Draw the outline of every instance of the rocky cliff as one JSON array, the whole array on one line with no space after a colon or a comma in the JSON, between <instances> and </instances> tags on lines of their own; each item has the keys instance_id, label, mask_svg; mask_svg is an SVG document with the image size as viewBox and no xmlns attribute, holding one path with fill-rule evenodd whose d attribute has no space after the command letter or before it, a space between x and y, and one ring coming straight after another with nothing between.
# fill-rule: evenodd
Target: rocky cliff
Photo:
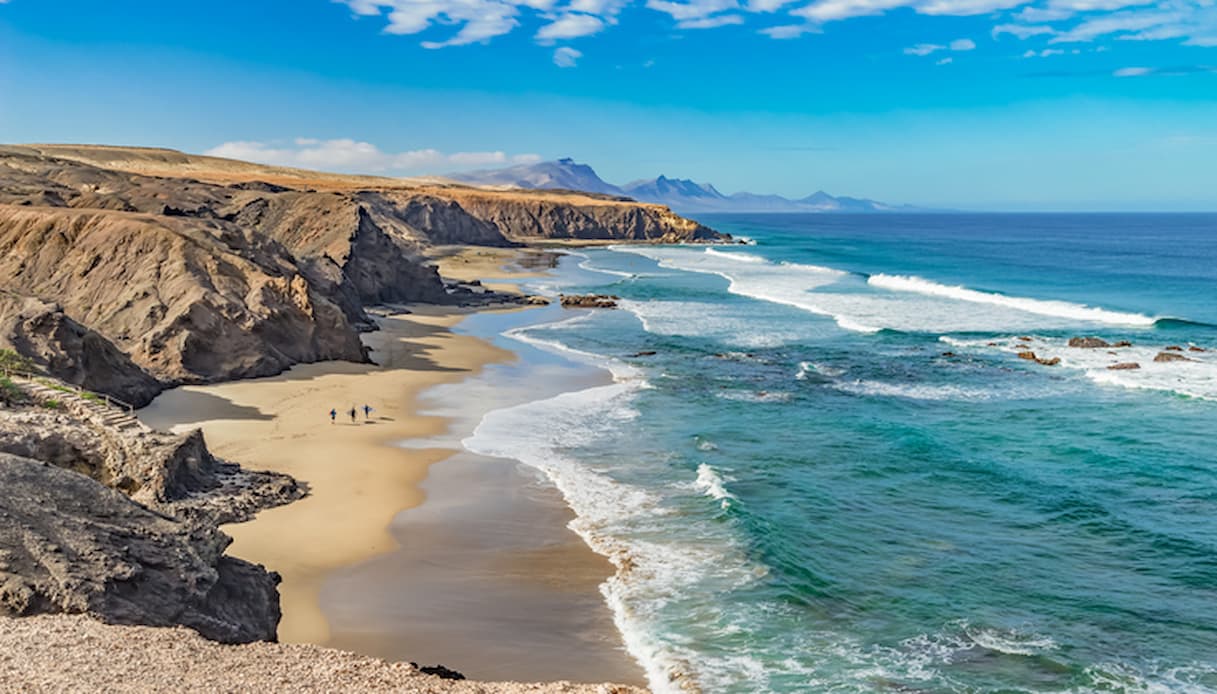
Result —
<instances>
[{"instance_id":1,"label":"rocky cliff","mask_svg":"<svg viewBox=\"0 0 1217 694\"><path fill-rule=\"evenodd\" d=\"M556 191L498 191L281 169L160 150L59 146L0 146L0 290L45 303L42 320L28 315L34 307L0 300L0 336L64 379L143 405L157 390L140 371L166 385L271 375L298 363L332 359L367 360L357 332L375 327L363 307L375 303L487 303L505 298L497 294L470 291L445 283L423 253L432 244L512 245L522 241L584 239L648 242L704 241L720 238L716 232L661 207L587 194Z\"/></svg>"},{"instance_id":2,"label":"rocky cliff","mask_svg":"<svg viewBox=\"0 0 1217 694\"><path fill-rule=\"evenodd\" d=\"M0 290L0 348L10 349L31 359L34 365L54 377L92 391L110 395L140 407L151 401L162 389L161 384L99 333L84 326L67 316L60 306L40 299Z\"/></svg>"},{"instance_id":3,"label":"rocky cliff","mask_svg":"<svg viewBox=\"0 0 1217 694\"><path fill-rule=\"evenodd\" d=\"M274 639L279 616L276 576L257 566L222 554L231 540L213 526L185 523L146 508L89 477L30 459L0 452L0 517L0 615L13 616L60 612L93 614L111 623L191 627L208 638L229 643Z\"/></svg>"}]
</instances>

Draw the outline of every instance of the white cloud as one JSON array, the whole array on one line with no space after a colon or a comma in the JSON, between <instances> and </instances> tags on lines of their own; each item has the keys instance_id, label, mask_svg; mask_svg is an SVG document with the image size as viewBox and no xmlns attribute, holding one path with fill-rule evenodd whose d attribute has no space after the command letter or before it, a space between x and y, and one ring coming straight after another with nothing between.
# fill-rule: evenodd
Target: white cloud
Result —
<instances>
[{"instance_id":1,"label":"white cloud","mask_svg":"<svg viewBox=\"0 0 1217 694\"><path fill-rule=\"evenodd\" d=\"M1118 69L1113 72L1113 76L1118 77L1132 77L1148 75L1152 73L1153 69L1145 67L1127 67Z\"/></svg>"},{"instance_id":2,"label":"white cloud","mask_svg":"<svg viewBox=\"0 0 1217 694\"><path fill-rule=\"evenodd\" d=\"M221 144L207 151L208 155L274 165L323 170L365 173L415 172L433 170L487 166L511 163L534 163L541 158L535 154L521 154L510 156L501 151L444 153L435 149L423 149L392 153L384 152L371 143L349 139L322 140L311 138L297 138L289 144L254 141L232 141Z\"/></svg>"},{"instance_id":3,"label":"white cloud","mask_svg":"<svg viewBox=\"0 0 1217 694\"><path fill-rule=\"evenodd\" d=\"M1029 49L1021 56L1024 58L1044 58L1059 55L1063 55L1066 51L1058 49L1045 49L1038 51Z\"/></svg>"},{"instance_id":4,"label":"white cloud","mask_svg":"<svg viewBox=\"0 0 1217 694\"><path fill-rule=\"evenodd\" d=\"M731 25L737 25L745 23L743 16L727 14L713 17L685 20L678 22L677 27L681 29L708 29Z\"/></svg>"},{"instance_id":5,"label":"white cloud","mask_svg":"<svg viewBox=\"0 0 1217 694\"><path fill-rule=\"evenodd\" d=\"M532 31L536 42L547 46L597 34L621 23L626 7L643 7L666 15L676 29L703 29L761 21L778 12L789 20L757 28L758 32L775 39L790 39L820 31L823 24L902 9L929 16L993 16L993 37L1009 34L1023 40L1048 35L1056 42L1087 42L1102 39L1170 41L1193 46L1217 46L1217 0L340 0L358 17L381 17L386 34L422 35L421 46L435 48L485 43L518 30Z\"/></svg>"},{"instance_id":6,"label":"white cloud","mask_svg":"<svg viewBox=\"0 0 1217 694\"><path fill-rule=\"evenodd\" d=\"M605 27L604 21L594 16L585 14L564 14L539 30L534 38L541 42L551 42L556 40L576 38L597 33Z\"/></svg>"},{"instance_id":7,"label":"white cloud","mask_svg":"<svg viewBox=\"0 0 1217 694\"><path fill-rule=\"evenodd\" d=\"M966 38L961 38L952 41L946 45L923 43L904 49L904 54L909 55L922 56L926 56L936 52L949 50L959 52L975 50L976 45L973 40ZM943 64L940 60L938 64Z\"/></svg>"},{"instance_id":8,"label":"white cloud","mask_svg":"<svg viewBox=\"0 0 1217 694\"><path fill-rule=\"evenodd\" d=\"M758 32L776 40L785 40L794 39L808 33L820 33L821 31L817 26L809 24L791 24L762 28Z\"/></svg>"},{"instance_id":9,"label":"white cloud","mask_svg":"<svg viewBox=\"0 0 1217 694\"><path fill-rule=\"evenodd\" d=\"M953 63L953 58L949 57L944 58L940 59L934 64L941 66L946 65Z\"/></svg>"},{"instance_id":10,"label":"white cloud","mask_svg":"<svg viewBox=\"0 0 1217 694\"><path fill-rule=\"evenodd\" d=\"M941 50L945 50L945 46L933 44L920 44L904 49L904 53L907 55L925 56Z\"/></svg>"},{"instance_id":11,"label":"white cloud","mask_svg":"<svg viewBox=\"0 0 1217 694\"><path fill-rule=\"evenodd\" d=\"M994 27L991 32L993 37L997 38L1004 34L1009 34L1023 40L1032 37L1042 35L1051 35L1057 33L1052 27L1048 26L1025 25L1011 24L1002 24Z\"/></svg>"},{"instance_id":12,"label":"white cloud","mask_svg":"<svg viewBox=\"0 0 1217 694\"><path fill-rule=\"evenodd\" d=\"M562 68L571 68L576 66L577 62L583 55L581 52L573 48L564 46L555 50L553 57L554 64Z\"/></svg>"}]
</instances>

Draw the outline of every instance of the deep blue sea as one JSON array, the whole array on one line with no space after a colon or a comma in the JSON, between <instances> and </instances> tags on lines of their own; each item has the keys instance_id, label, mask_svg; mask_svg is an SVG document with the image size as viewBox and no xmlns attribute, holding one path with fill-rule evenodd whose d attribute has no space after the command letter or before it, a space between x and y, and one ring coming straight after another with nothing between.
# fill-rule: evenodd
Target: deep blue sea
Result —
<instances>
[{"instance_id":1,"label":"deep blue sea","mask_svg":"<svg viewBox=\"0 0 1217 694\"><path fill-rule=\"evenodd\" d=\"M491 412L464 443L471 451L519 460L546 472L579 517L571 526L619 568L602 589L630 652L644 667L655 691L771 692L1217 692L1217 215L769 215L706 217L702 222L753 240L755 245L630 247L581 250L529 288L543 292L604 292L622 296L622 311L531 311L541 323L511 329L503 339L611 370L613 383ZM1088 349L1067 346L1074 336L1095 336L1132 346ZM1028 350L1054 366L1019 358ZM1162 351L1187 360L1154 361Z\"/></svg>"}]
</instances>

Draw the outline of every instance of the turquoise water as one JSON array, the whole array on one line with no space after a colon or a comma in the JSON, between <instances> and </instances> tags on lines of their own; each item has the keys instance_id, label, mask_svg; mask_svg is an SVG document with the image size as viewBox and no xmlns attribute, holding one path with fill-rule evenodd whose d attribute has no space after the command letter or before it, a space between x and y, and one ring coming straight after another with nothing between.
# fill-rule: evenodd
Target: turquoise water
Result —
<instances>
[{"instance_id":1,"label":"turquoise water","mask_svg":"<svg viewBox=\"0 0 1217 694\"><path fill-rule=\"evenodd\" d=\"M545 471L577 513L574 529L620 569L603 589L626 643L658 692L693 686L712 692L962 692L1217 691L1217 352L1217 332L1217 216L922 215L721 217L704 222L756 240L753 246L620 248L582 251L532 288L543 292L600 291L621 295L624 311L535 313L548 323L510 330L505 338L613 371L615 383L491 412L464 444L475 452L517 459ZM1067 339L1081 334L1132 342L1131 348L1068 348ZM1172 344L1190 361L1159 363L1152 358ZM1049 367L1017 357L1026 349L1061 362ZM1141 369L1109 371L1110 364L1136 361Z\"/></svg>"}]
</instances>

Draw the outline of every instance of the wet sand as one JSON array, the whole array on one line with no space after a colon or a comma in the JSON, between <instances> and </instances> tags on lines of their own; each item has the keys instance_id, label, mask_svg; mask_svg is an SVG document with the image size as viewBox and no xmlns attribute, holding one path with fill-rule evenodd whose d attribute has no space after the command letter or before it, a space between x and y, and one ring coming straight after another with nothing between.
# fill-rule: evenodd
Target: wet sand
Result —
<instances>
[{"instance_id":1,"label":"wet sand","mask_svg":"<svg viewBox=\"0 0 1217 694\"><path fill-rule=\"evenodd\" d=\"M378 366L333 362L298 366L280 376L207 386L182 387L165 393L139 414L151 426L181 430L200 426L215 454L250 468L282 471L309 485L309 496L292 504L260 513L253 521L223 528L235 539L229 552L282 574L280 641L326 645L393 660L443 663L476 678L643 682L642 673L625 651L597 586L613 572L610 564L587 548L565 524L573 517L556 491L510 461L493 461L458 452L458 445L404 448L398 443L443 437L458 417L419 413L419 394L439 384L458 384L492 364L514 363L517 355L481 339L449 330L469 313L432 307L413 307L414 313L381 318L382 330L363 336ZM499 250L479 258L483 276L519 277L520 267L501 268L518 255ZM353 423L346 411L366 403L375 408L368 419L360 410ZM329 421L330 408L340 411L336 424Z\"/></svg>"}]
</instances>

